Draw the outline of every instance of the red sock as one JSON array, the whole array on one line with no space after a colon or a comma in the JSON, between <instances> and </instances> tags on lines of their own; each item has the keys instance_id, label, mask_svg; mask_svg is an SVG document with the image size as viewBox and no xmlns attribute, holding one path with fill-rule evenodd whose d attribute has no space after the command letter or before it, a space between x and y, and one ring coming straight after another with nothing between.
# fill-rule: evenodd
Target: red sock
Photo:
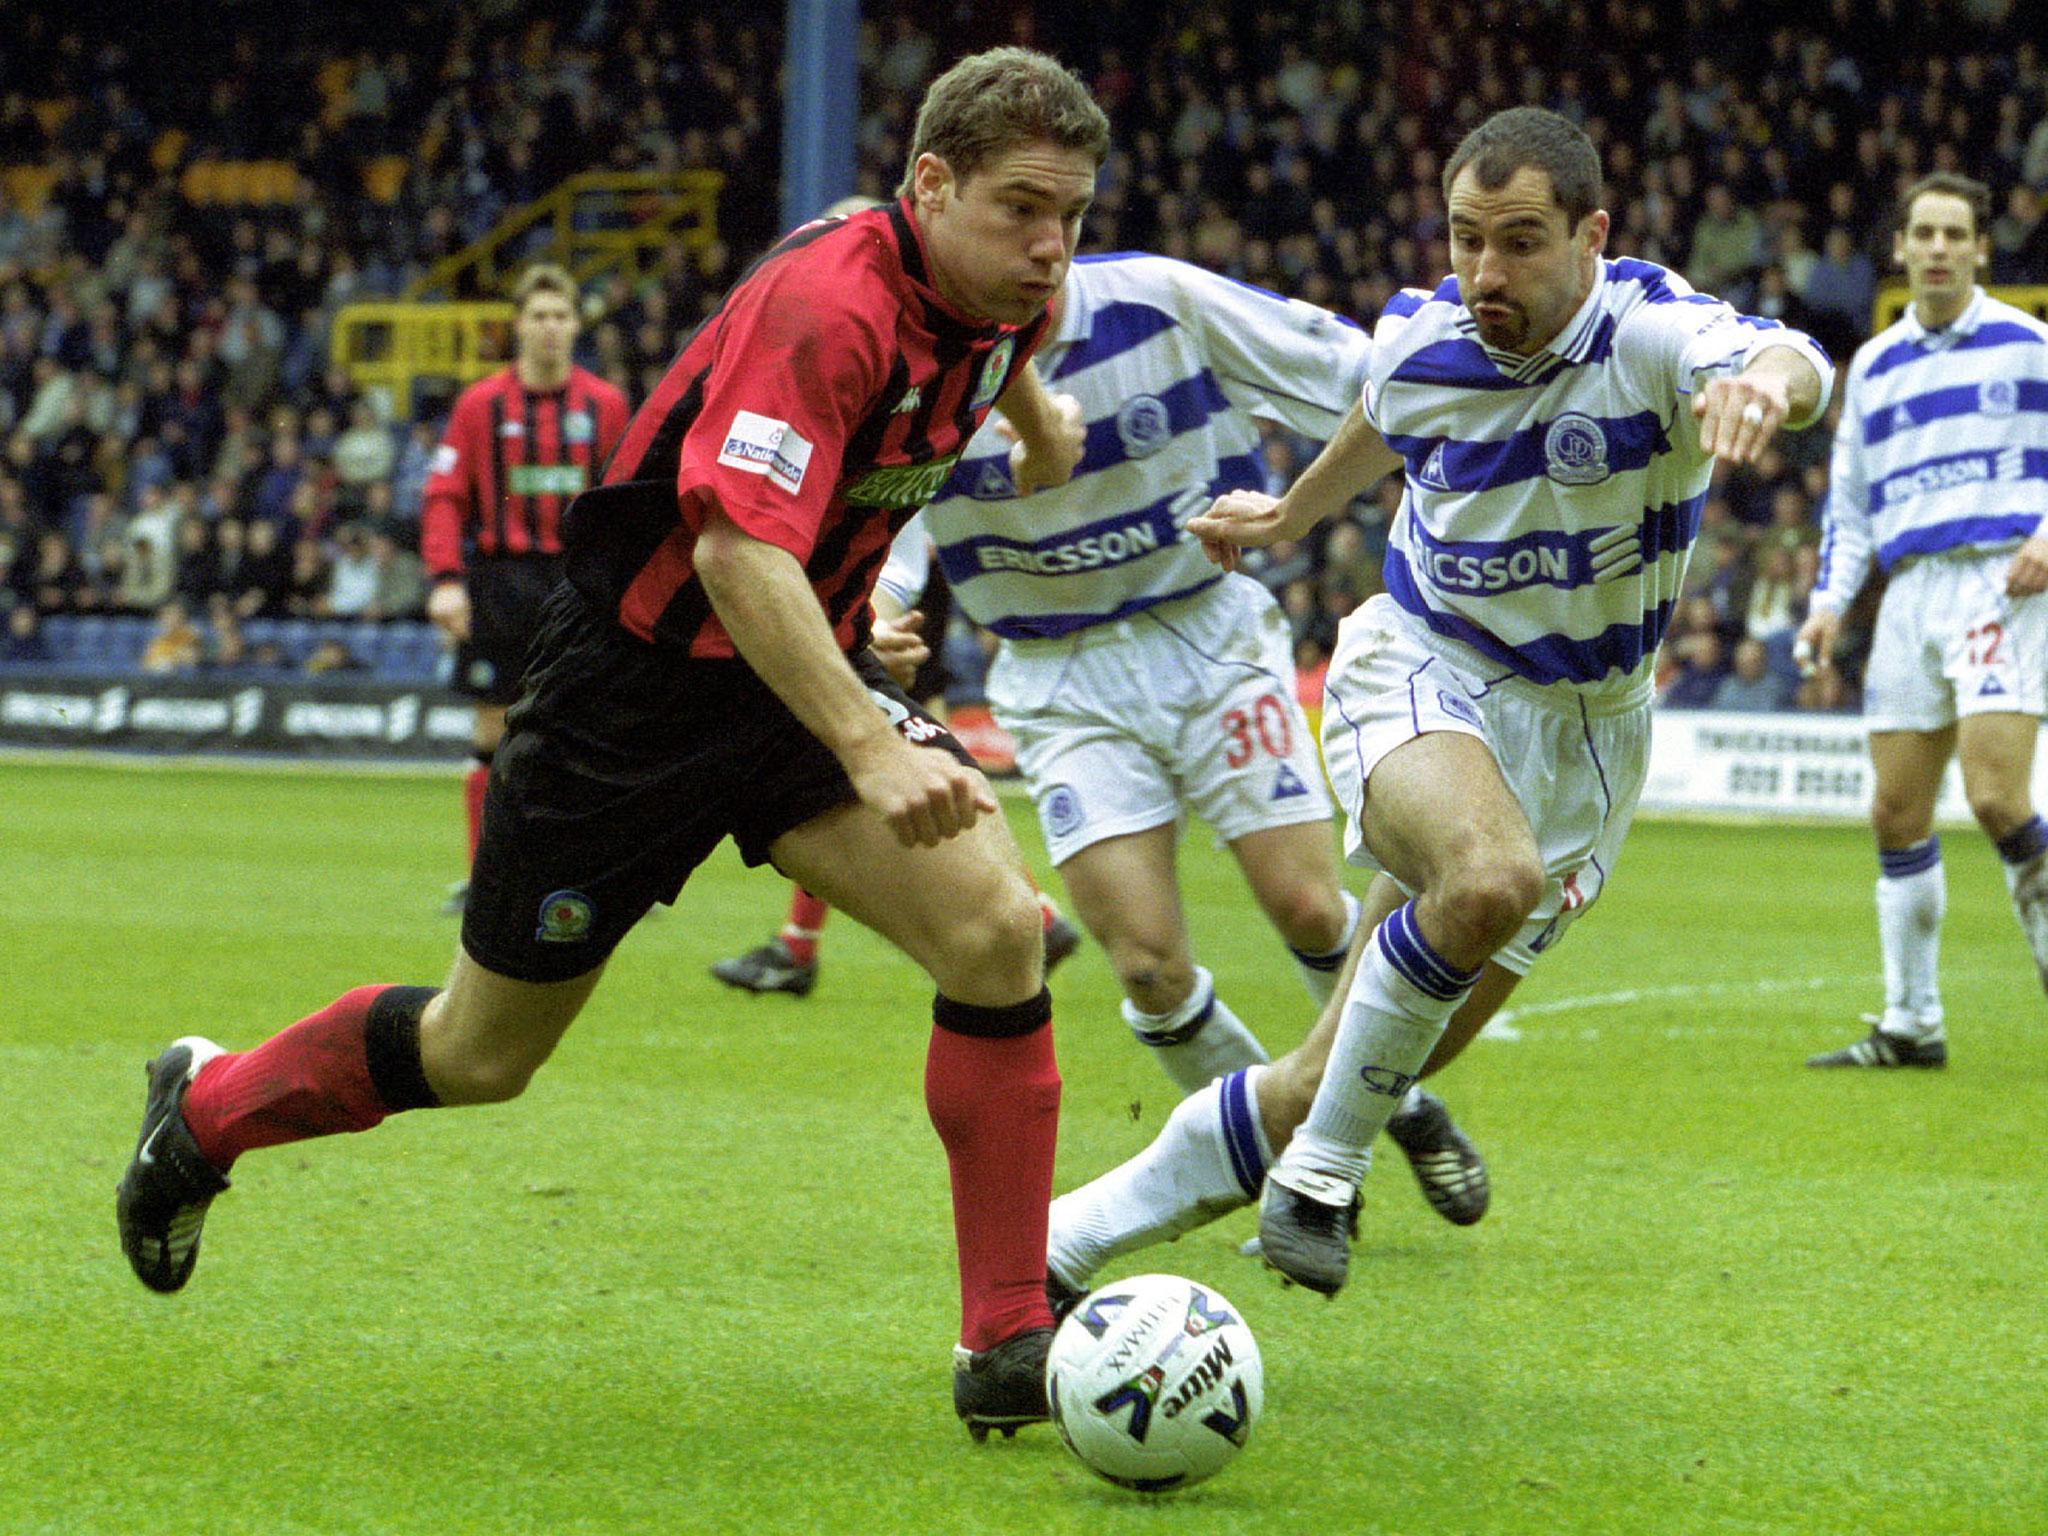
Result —
<instances>
[{"instance_id":1,"label":"red sock","mask_svg":"<svg viewBox=\"0 0 2048 1536\"><path fill-rule=\"evenodd\" d=\"M789 912L779 937L797 964L815 963L819 935L831 910L829 903L807 891L799 885L793 885Z\"/></svg>"},{"instance_id":2,"label":"red sock","mask_svg":"<svg viewBox=\"0 0 2048 1536\"><path fill-rule=\"evenodd\" d=\"M483 811L490 770L487 763L477 761L469 770L462 782L467 819L469 856L473 864L479 841Z\"/></svg>"},{"instance_id":3,"label":"red sock","mask_svg":"<svg viewBox=\"0 0 2048 1536\"><path fill-rule=\"evenodd\" d=\"M1046 1244L1061 1084L1048 1022L1022 1035L990 1039L935 1025L929 1044L925 1080L927 1110L949 1160L962 1299L962 1344L981 1351L1026 1329L1052 1325L1044 1294ZM961 1008L942 998L940 1008Z\"/></svg>"},{"instance_id":4,"label":"red sock","mask_svg":"<svg viewBox=\"0 0 2048 1536\"><path fill-rule=\"evenodd\" d=\"M375 1001L388 992L400 993L412 1002L412 1030L430 989L366 986L355 989L256 1048L215 1058L203 1068L187 1092L183 1113L203 1156L224 1173L245 1150L327 1135L371 1129L395 1110L418 1104L387 1104L374 1079L366 1033ZM417 1078L417 1045L413 1045L411 1072Z\"/></svg>"}]
</instances>

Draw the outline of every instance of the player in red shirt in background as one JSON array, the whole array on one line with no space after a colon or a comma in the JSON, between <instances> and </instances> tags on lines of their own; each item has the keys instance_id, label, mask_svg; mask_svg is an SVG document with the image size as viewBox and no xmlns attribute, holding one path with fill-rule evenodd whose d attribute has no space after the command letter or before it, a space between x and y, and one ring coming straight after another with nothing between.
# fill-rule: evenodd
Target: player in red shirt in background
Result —
<instances>
[{"instance_id":1,"label":"player in red shirt in background","mask_svg":"<svg viewBox=\"0 0 2048 1536\"><path fill-rule=\"evenodd\" d=\"M1022 490L1066 481L1084 447L1077 406L1047 397L1027 361L1045 335L1109 141L1108 121L1077 79L1045 55L1005 47L964 59L933 84L920 110L899 200L885 208L804 226L764 257L695 333L569 520L565 580L554 589L492 772L459 952L445 987L361 986L250 1051L230 1054L196 1035L175 1040L150 1064L143 1126L116 1199L122 1249L146 1286L174 1292L190 1277L208 1207L245 1151L374 1125L396 1111L515 1098L584 1006L612 949L655 901L673 901L693 870L726 837L899 945L936 981L923 1091L950 1171L963 1319L953 1367L954 1409L976 1438L1048 1417L1044 1369L1052 1335L1045 1258L1059 1097L1038 907L1019 852L988 785L958 742L890 680L868 646L871 591L892 535L939 486L996 403L1020 437L1011 465ZM772 1191L735 1191L766 1241L783 1215ZM703 1148L685 1109L676 1121L686 1156Z\"/></svg>"},{"instance_id":2,"label":"player in red shirt in background","mask_svg":"<svg viewBox=\"0 0 2048 1536\"><path fill-rule=\"evenodd\" d=\"M562 516L572 498L595 483L626 428L629 410L621 391L571 360L580 325L575 282L560 266L542 265L527 269L515 287L515 362L465 389L455 403L424 491L421 537L423 561L433 585L427 615L456 645L454 685L475 700L474 761L464 781L469 857L474 860L491 762L503 736L506 707L517 698L529 644L538 628L541 604L560 576ZM446 910L459 914L467 895L467 879L451 889Z\"/></svg>"}]
</instances>

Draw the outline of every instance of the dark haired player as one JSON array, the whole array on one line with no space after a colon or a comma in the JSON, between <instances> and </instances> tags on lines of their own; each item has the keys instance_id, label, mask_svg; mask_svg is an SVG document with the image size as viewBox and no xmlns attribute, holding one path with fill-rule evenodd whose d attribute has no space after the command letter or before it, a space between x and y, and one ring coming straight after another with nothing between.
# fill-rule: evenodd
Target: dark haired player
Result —
<instances>
[{"instance_id":1,"label":"dark haired player","mask_svg":"<svg viewBox=\"0 0 2048 1536\"><path fill-rule=\"evenodd\" d=\"M396 1111L516 1097L585 1004L612 949L655 901L672 901L694 868L728 835L751 864L768 861L899 945L937 982L924 1093L950 1167L964 1321L954 1367L954 1408L976 1435L1046 1418L1044 1256L1059 1097L1036 899L990 788L943 726L916 707L867 652L870 590L893 533L936 488L997 400L1021 435L1015 467L1028 484L1064 481L1082 452L1077 416L1045 395L1026 361L1042 339L1108 144L1108 123L1078 80L1046 56L1008 47L965 59L933 84L919 113L902 194L890 207L803 227L756 265L691 339L569 521L565 582L554 591L492 775L459 952L446 988L363 986L249 1052L228 1055L196 1036L175 1041L153 1062L141 1137L117 1198L123 1248L145 1285L176 1291L191 1274L206 1208L242 1152L311 1136L368 1129Z\"/></svg>"},{"instance_id":2,"label":"dark haired player","mask_svg":"<svg viewBox=\"0 0 2048 1536\"><path fill-rule=\"evenodd\" d=\"M571 360L579 325L576 283L560 266L541 265L524 272L515 289L515 361L463 390L455 402L425 486L421 522L421 557L433 584L427 615L456 644L454 686L475 700L472 765L463 783L470 859L474 861L491 761L503 737L506 707L517 698L527 649L538 628L541 604L561 574L561 518L575 495L592 486L625 431L629 411L619 390ZM450 890L448 911L461 912L467 880Z\"/></svg>"}]
</instances>

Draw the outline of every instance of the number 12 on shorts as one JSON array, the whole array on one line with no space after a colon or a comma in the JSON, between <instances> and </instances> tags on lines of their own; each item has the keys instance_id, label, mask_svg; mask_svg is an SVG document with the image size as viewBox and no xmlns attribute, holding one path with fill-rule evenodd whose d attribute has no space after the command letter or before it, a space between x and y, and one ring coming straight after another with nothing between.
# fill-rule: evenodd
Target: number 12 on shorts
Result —
<instances>
[{"instance_id":1,"label":"number 12 on shorts","mask_svg":"<svg viewBox=\"0 0 2048 1536\"><path fill-rule=\"evenodd\" d=\"M1251 709L1233 708L1222 716L1222 729L1226 741L1225 764L1232 769L1243 768L1260 749L1269 757L1286 759L1292 754L1292 725L1286 706L1278 694L1261 696Z\"/></svg>"}]
</instances>

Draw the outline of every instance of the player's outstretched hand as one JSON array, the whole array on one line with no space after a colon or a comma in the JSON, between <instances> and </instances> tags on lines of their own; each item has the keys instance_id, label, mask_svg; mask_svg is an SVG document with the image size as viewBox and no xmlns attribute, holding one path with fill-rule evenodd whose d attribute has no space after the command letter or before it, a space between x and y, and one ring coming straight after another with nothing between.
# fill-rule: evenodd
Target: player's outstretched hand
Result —
<instances>
[{"instance_id":1,"label":"player's outstretched hand","mask_svg":"<svg viewBox=\"0 0 2048 1536\"><path fill-rule=\"evenodd\" d=\"M921 611L913 610L893 619L877 617L873 623L871 645L876 656L898 686L908 689L918 669L929 658L930 650L921 633L925 615Z\"/></svg>"},{"instance_id":2,"label":"player's outstretched hand","mask_svg":"<svg viewBox=\"0 0 2048 1536\"><path fill-rule=\"evenodd\" d=\"M1020 496L1067 483L1082 459L1086 438L1082 408L1075 397L1065 394L1049 395L1050 429L1045 441L1036 446L1018 437L1009 452L1012 477ZM1007 434L1015 437L1014 429Z\"/></svg>"},{"instance_id":3,"label":"player's outstretched hand","mask_svg":"<svg viewBox=\"0 0 2048 1536\"><path fill-rule=\"evenodd\" d=\"M972 827L979 817L999 810L985 778L946 752L915 747L892 731L873 737L844 764L861 801L882 816L903 845L930 848Z\"/></svg>"},{"instance_id":4,"label":"player's outstretched hand","mask_svg":"<svg viewBox=\"0 0 2048 1536\"><path fill-rule=\"evenodd\" d=\"M1775 374L1752 371L1713 379L1694 395L1691 411L1700 424L1701 450L1728 464L1752 463L1789 414L1788 393L1785 381Z\"/></svg>"},{"instance_id":5,"label":"player's outstretched hand","mask_svg":"<svg viewBox=\"0 0 2048 1536\"><path fill-rule=\"evenodd\" d=\"M471 630L471 606L466 587L458 581L441 581L434 586L428 598L426 610L429 620L456 642L467 641Z\"/></svg>"},{"instance_id":6,"label":"player's outstretched hand","mask_svg":"<svg viewBox=\"0 0 2048 1536\"><path fill-rule=\"evenodd\" d=\"M1285 536L1285 521L1280 511L1281 500L1261 492L1238 490L1221 494L1208 509L1189 520L1187 528L1200 542L1205 556L1229 572L1237 569L1240 549L1270 545Z\"/></svg>"},{"instance_id":7,"label":"player's outstretched hand","mask_svg":"<svg viewBox=\"0 0 2048 1536\"><path fill-rule=\"evenodd\" d=\"M2048 589L2048 537L2036 535L2024 541L2015 553L2008 568L2006 586L2007 595L2013 598L2033 596Z\"/></svg>"},{"instance_id":8,"label":"player's outstretched hand","mask_svg":"<svg viewBox=\"0 0 2048 1536\"><path fill-rule=\"evenodd\" d=\"M1802 675L1811 675L1818 671L1832 670L1842 617L1837 613L1823 609L1815 609L1801 625L1793 644L1793 657Z\"/></svg>"}]
</instances>

